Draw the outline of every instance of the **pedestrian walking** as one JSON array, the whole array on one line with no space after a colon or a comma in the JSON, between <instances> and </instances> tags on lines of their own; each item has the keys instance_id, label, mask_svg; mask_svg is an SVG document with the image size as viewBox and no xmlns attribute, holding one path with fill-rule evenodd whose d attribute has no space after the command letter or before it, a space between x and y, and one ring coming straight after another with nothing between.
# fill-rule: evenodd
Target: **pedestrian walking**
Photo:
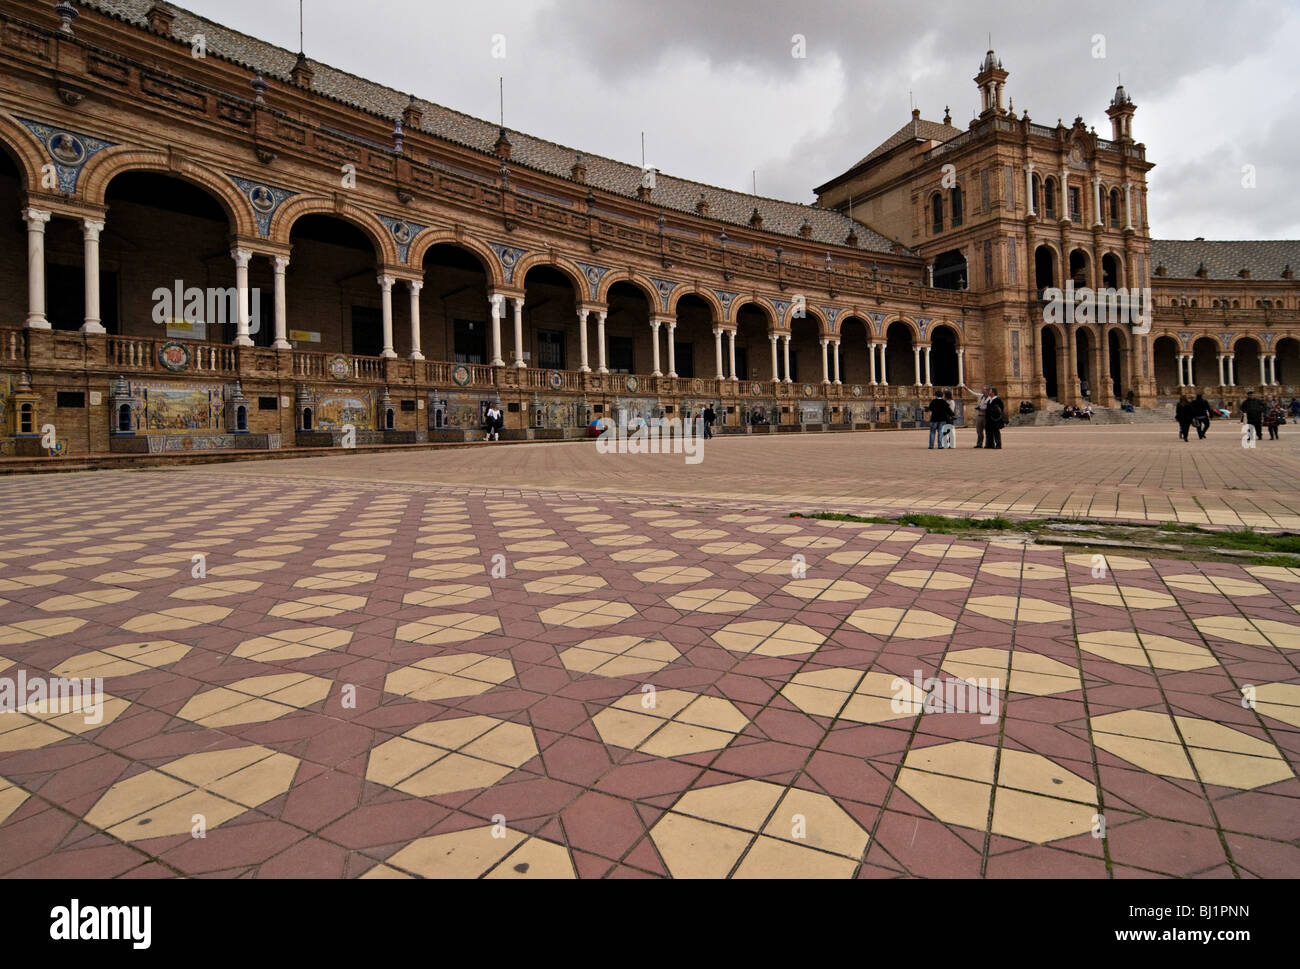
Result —
<instances>
[{"instance_id":1,"label":"pedestrian walking","mask_svg":"<svg viewBox=\"0 0 1300 969\"><path fill-rule=\"evenodd\" d=\"M1211 415L1211 408L1208 402L1204 399L1203 394L1198 392L1195 399L1191 403L1190 413L1198 434L1198 439L1204 439L1210 425Z\"/></svg>"},{"instance_id":2,"label":"pedestrian walking","mask_svg":"<svg viewBox=\"0 0 1300 969\"><path fill-rule=\"evenodd\" d=\"M982 390L977 402L975 426L976 434L976 441L975 448L983 448L986 430L986 419L987 406L991 387L985 386Z\"/></svg>"},{"instance_id":3,"label":"pedestrian walking","mask_svg":"<svg viewBox=\"0 0 1300 969\"><path fill-rule=\"evenodd\" d=\"M939 447L943 446L942 434L944 425L947 419L948 411L948 406L940 391L936 391L935 395L927 408L929 415L929 440L928 449L935 449L937 441Z\"/></svg>"},{"instance_id":4,"label":"pedestrian walking","mask_svg":"<svg viewBox=\"0 0 1300 969\"><path fill-rule=\"evenodd\" d=\"M1006 422L1005 407L995 388L989 387L989 397L985 414L985 429L988 449L1002 449L1001 430Z\"/></svg>"},{"instance_id":5,"label":"pedestrian walking","mask_svg":"<svg viewBox=\"0 0 1300 969\"><path fill-rule=\"evenodd\" d=\"M1179 437L1186 443L1189 439L1189 433L1192 422L1192 404L1184 394L1177 404L1175 410L1175 417L1179 427Z\"/></svg>"},{"instance_id":6,"label":"pedestrian walking","mask_svg":"<svg viewBox=\"0 0 1300 969\"><path fill-rule=\"evenodd\" d=\"M1281 404L1273 398L1269 398L1264 419L1264 423L1268 430L1270 440L1279 440L1278 429L1279 425L1285 423L1285 411Z\"/></svg>"},{"instance_id":7,"label":"pedestrian walking","mask_svg":"<svg viewBox=\"0 0 1300 969\"><path fill-rule=\"evenodd\" d=\"M955 420L957 416L953 392L952 390L945 390L944 399L947 406L947 414L942 433L942 447L953 450L956 446L955 437Z\"/></svg>"},{"instance_id":8,"label":"pedestrian walking","mask_svg":"<svg viewBox=\"0 0 1300 969\"><path fill-rule=\"evenodd\" d=\"M713 427L716 421L716 414L711 404L702 411L702 417L704 428L704 436L706 440L713 438Z\"/></svg>"},{"instance_id":9,"label":"pedestrian walking","mask_svg":"<svg viewBox=\"0 0 1300 969\"><path fill-rule=\"evenodd\" d=\"M489 405L485 417L485 426L486 434L485 439L491 441L498 441L500 430L502 430L504 425L502 414L497 404L495 402Z\"/></svg>"},{"instance_id":10,"label":"pedestrian walking","mask_svg":"<svg viewBox=\"0 0 1300 969\"><path fill-rule=\"evenodd\" d=\"M1263 401L1256 397L1254 391L1247 391L1247 397L1240 405L1240 411L1242 415L1242 423L1248 424L1253 428L1255 440L1262 439L1262 421L1266 409Z\"/></svg>"},{"instance_id":11,"label":"pedestrian walking","mask_svg":"<svg viewBox=\"0 0 1300 969\"><path fill-rule=\"evenodd\" d=\"M1289 406L1292 422L1300 421L1300 400L1293 396Z\"/></svg>"}]
</instances>

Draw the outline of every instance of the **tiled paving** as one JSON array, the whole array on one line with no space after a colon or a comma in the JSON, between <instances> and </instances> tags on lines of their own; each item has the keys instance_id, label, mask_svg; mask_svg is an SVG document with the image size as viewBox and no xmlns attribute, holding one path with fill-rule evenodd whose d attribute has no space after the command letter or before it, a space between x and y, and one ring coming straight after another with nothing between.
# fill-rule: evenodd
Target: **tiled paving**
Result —
<instances>
[{"instance_id":1,"label":"tiled paving","mask_svg":"<svg viewBox=\"0 0 1300 969\"><path fill-rule=\"evenodd\" d=\"M0 478L0 684L19 675L103 677L102 717L32 708L0 714L0 875L13 876L503 877L1292 876L1300 873L1300 570L1114 556L1102 576L1088 554L953 538L895 526L794 520L764 500L736 500L722 483L693 498L523 486L529 468L484 477L491 487L439 484L447 453L358 461L346 458L181 471ZM779 449L789 469L842 439L722 442L705 467L734 443ZM612 459L597 485L640 491L643 472ZM920 456L985 469L1014 451ZM586 446L511 447L510 456L569 454L580 469ZM927 478L957 503L979 483ZM1296 462L1289 450L1266 455L1274 474ZM1085 461L1073 481L1105 473ZM497 460L486 448L463 461Z\"/></svg>"}]
</instances>

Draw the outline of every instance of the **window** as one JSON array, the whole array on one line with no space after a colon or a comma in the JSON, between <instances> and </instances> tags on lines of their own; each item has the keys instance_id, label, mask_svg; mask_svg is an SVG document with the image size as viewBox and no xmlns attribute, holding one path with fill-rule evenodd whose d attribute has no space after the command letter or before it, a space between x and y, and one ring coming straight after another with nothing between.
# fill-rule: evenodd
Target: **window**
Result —
<instances>
[{"instance_id":1,"label":"window","mask_svg":"<svg viewBox=\"0 0 1300 969\"><path fill-rule=\"evenodd\" d=\"M417 407L416 401L412 399L409 399L400 401L400 407L403 412L412 412L416 411Z\"/></svg>"},{"instance_id":2,"label":"window","mask_svg":"<svg viewBox=\"0 0 1300 969\"><path fill-rule=\"evenodd\" d=\"M268 410L278 410L278 406L279 402L277 397L273 396L258 396L258 407L259 411Z\"/></svg>"},{"instance_id":3,"label":"window","mask_svg":"<svg viewBox=\"0 0 1300 969\"><path fill-rule=\"evenodd\" d=\"M634 341L632 337L608 336L609 361L608 365L611 372L618 373L634 373Z\"/></svg>"},{"instance_id":4,"label":"window","mask_svg":"<svg viewBox=\"0 0 1300 969\"><path fill-rule=\"evenodd\" d=\"M1117 190L1112 190L1109 195L1110 203L1110 226L1113 228L1118 228L1122 225L1120 219L1121 203L1120 192Z\"/></svg>"},{"instance_id":5,"label":"window","mask_svg":"<svg viewBox=\"0 0 1300 969\"><path fill-rule=\"evenodd\" d=\"M537 359L536 366L545 369L565 369L564 334L558 331L538 330L537 335Z\"/></svg>"},{"instance_id":6,"label":"window","mask_svg":"<svg viewBox=\"0 0 1300 969\"><path fill-rule=\"evenodd\" d=\"M486 335L487 325L482 322L456 319L453 326L454 334L453 359L455 363L476 364L486 364Z\"/></svg>"},{"instance_id":7,"label":"window","mask_svg":"<svg viewBox=\"0 0 1300 969\"><path fill-rule=\"evenodd\" d=\"M19 413L19 417L18 434L34 434L34 409L32 403L23 403L20 408Z\"/></svg>"},{"instance_id":8,"label":"window","mask_svg":"<svg viewBox=\"0 0 1300 969\"><path fill-rule=\"evenodd\" d=\"M1043 190L1042 181L1039 176L1034 175L1032 179L1033 191L1033 203L1034 213L1041 218L1043 214Z\"/></svg>"},{"instance_id":9,"label":"window","mask_svg":"<svg viewBox=\"0 0 1300 969\"><path fill-rule=\"evenodd\" d=\"M122 433L129 433L132 429L132 417L130 404L123 404L119 405L118 414L118 431Z\"/></svg>"},{"instance_id":10,"label":"window","mask_svg":"<svg viewBox=\"0 0 1300 969\"><path fill-rule=\"evenodd\" d=\"M1012 285L1018 284L1018 266L1016 241L1015 237L1008 237L1008 270L1009 280Z\"/></svg>"},{"instance_id":11,"label":"window","mask_svg":"<svg viewBox=\"0 0 1300 969\"><path fill-rule=\"evenodd\" d=\"M932 231L936 233L943 231L943 206L942 197L939 193L935 193L931 199L931 207Z\"/></svg>"},{"instance_id":12,"label":"window","mask_svg":"<svg viewBox=\"0 0 1300 969\"><path fill-rule=\"evenodd\" d=\"M985 285L985 289L992 289L993 285L993 263L992 244L991 240L985 240L983 244L983 254Z\"/></svg>"},{"instance_id":13,"label":"window","mask_svg":"<svg viewBox=\"0 0 1300 969\"><path fill-rule=\"evenodd\" d=\"M1071 221L1077 223L1081 223L1082 219L1081 208L1081 198L1080 189L1076 187L1069 187L1069 210Z\"/></svg>"},{"instance_id":14,"label":"window","mask_svg":"<svg viewBox=\"0 0 1300 969\"><path fill-rule=\"evenodd\" d=\"M1055 218L1056 212L1056 195L1057 191L1055 179L1049 177L1044 184L1043 215L1050 219Z\"/></svg>"},{"instance_id":15,"label":"window","mask_svg":"<svg viewBox=\"0 0 1300 969\"><path fill-rule=\"evenodd\" d=\"M985 213L990 212L990 169L983 169L980 174L981 211Z\"/></svg>"},{"instance_id":16,"label":"window","mask_svg":"<svg viewBox=\"0 0 1300 969\"><path fill-rule=\"evenodd\" d=\"M372 307L354 306L351 309L352 333L351 352L355 355L378 357L382 350L382 314L380 310Z\"/></svg>"},{"instance_id":17,"label":"window","mask_svg":"<svg viewBox=\"0 0 1300 969\"><path fill-rule=\"evenodd\" d=\"M674 341L674 353L676 370L679 378L695 378L693 344L689 342L680 342Z\"/></svg>"},{"instance_id":18,"label":"window","mask_svg":"<svg viewBox=\"0 0 1300 969\"><path fill-rule=\"evenodd\" d=\"M56 395L56 406L59 408L85 408L85 396L84 392L71 392L59 391Z\"/></svg>"},{"instance_id":19,"label":"window","mask_svg":"<svg viewBox=\"0 0 1300 969\"><path fill-rule=\"evenodd\" d=\"M951 224L954 228L963 224L963 196L961 186L954 186L951 190L951 205L952 209L951 218Z\"/></svg>"},{"instance_id":20,"label":"window","mask_svg":"<svg viewBox=\"0 0 1300 969\"><path fill-rule=\"evenodd\" d=\"M313 422L313 414L311 408L305 408L303 411L303 429L308 431L312 430Z\"/></svg>"}]
</instances>

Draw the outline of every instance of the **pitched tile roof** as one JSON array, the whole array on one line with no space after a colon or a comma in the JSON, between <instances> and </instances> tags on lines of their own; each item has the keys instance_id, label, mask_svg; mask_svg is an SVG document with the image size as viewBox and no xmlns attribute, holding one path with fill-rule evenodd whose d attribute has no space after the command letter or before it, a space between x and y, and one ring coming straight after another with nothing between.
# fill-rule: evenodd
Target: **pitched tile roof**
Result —
<instances>
[{"instance_id":1,"label":"pitched tile roof","mask_svg":"<svg viewBox=\"0 0 1300 969\"><path fill-rule=\"evenodd\" d=\"M906 124L857 163L854 168L865 164L907 142L937 141L944 142L961 134L962 130L951 125L926 120L919 117Z\"/></svg>"},{"instance_id":2,"label":"pitched tile roof","mask_svg":"<svg viewBox=\"0 0 1300 969\"><path fill-rule=\"evenodd\" d=\"M851 229L857 233L859 249L871 252L891 252L891 240L843 214L819 207L746 194L658 173L652 202L669 209L693 214L702 195L709 204L709 219L736 225L748 225L755 207L761 213L763 230L797 238L805 219L811 227L811 241L831 245L843 245ZM188 44L195 34L204 33L208 54L238 63L267 77L289 82L297 54L228 28L171 4L165 5L175 14L171 36ZM314 75L311 85L313 92L385 118L397 120L409 104L412 96L309 59ZM496 124L417 98L413 101L423 114L420 129L430 135L490 154L500 131ZM508 129L512 163L568 179L578 150ZM587 184L624 197L636 197L643 171L637 166L583 152ZM152 0L78 0L83 5L144 28Z\"/></svg>"},{"instance_id":3,"label":"pitched tile roof","mask_svg":"<svg viewBox=\"0 0 1300 969\"><path fill-rule=\"evenodd\" d=\"M1218 280L1238 279L1241 268L1249 269L1251 281L1281 281L1283 270L1288 267L1300 274L1300 241L1245 241L1153 240L1150 259L1153 276L1158 267L1164 266L1164 278L1196 279L1199 266L1204 265L1208 279Z\"/></svg>"}]
</instances>

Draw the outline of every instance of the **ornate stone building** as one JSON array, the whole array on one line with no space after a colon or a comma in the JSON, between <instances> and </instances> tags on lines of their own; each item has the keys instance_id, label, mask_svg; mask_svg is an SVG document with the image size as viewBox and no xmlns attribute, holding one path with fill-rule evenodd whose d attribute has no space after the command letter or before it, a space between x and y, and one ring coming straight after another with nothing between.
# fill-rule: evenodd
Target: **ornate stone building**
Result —
<instances>
[{"instance_id":1,"label":"ornate stone building","mask_svg":"<svg viewBox=\"0 0 1300 969\"><path fill-rule=\"evenodd\" d=\"M488 403L500 400L513 435L579 435L594 417L684 415L715 402L731 429L862 427L914 422L932 387L998 385L1007 399L1078 401L1085 389L1103 407L1129 392L1150 406L1195 380L1218 398L1262 382L1290 395L1300 382L1300 294L1291 274L1297 243L1157 242L1148 237L1145 148L1133 139L1134 106L1121 87L1110 104L1110 140L1076 123L1046 128L1002 105L1008 74L991 51L975 76L983 111L968 130L914 118L852 169L818 188L816 206L745 195L594 157L400 93L151 0L19 1L0 9L0 209L22 217L0 221L0 452L32 454L337 444L350 427L360 443L458 438L477 431ZM1150 333L1122 325L1045 323L1042 292L1063 282L1151 290L1155 307Z\"/></svg>"}]
</instances>

